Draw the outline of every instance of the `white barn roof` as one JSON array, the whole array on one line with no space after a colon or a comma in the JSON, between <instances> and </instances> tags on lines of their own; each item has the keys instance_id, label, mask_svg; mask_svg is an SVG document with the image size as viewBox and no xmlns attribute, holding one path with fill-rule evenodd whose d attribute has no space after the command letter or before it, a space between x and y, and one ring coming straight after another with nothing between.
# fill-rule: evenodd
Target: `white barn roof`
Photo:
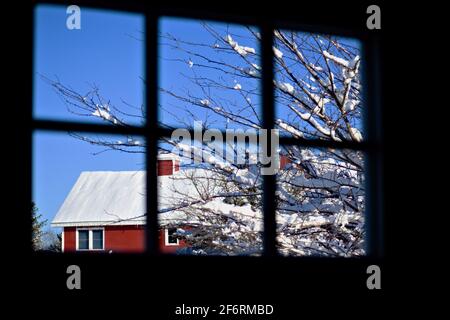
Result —
<instances>
[{"instance_id":1,"label":"white barn roof","mask_svg":"<svg viewBox=\"0 0 450 320\"><path fill-rule=\"evenodd\" d=\"M145 178L145 171L98 171L94 172L82 172L78 179L53 220L51 226L56 227L85 226L116 225L133 225L146 223ZM196 181L211 175L210 171L196 168L182 170L171 176L158 176L158 207L160 211L159 220L162 225L177 221L186 221L186 216L182 210L174 209L181 203L188 201L194 201L199 199L198 192L190 178L194 176ZM219 207L229 210L235 207L224 203L218 199L206 205L212 209Z\"/></svg>"},{"instance_id":2,"label":"white barn roof","mask_svg":"<svg viewBox=\"0 0 450 320\"><path fill-rule=\"evenodd\" d=\"M103 171L96 172L82 172L52 222L52 226L57 227L101 225L113 224L116 225L144 224L146 220L145 215L146 211L145 196L145 171L123 171L119 172Z\"/></svg>"}]
</instances>

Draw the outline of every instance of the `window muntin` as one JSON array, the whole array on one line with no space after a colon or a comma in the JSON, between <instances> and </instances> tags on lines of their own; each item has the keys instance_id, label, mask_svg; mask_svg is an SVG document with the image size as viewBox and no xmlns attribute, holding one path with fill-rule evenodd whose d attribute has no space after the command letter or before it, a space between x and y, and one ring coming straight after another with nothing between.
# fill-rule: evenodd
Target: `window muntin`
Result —
<instances>
[{"instance_id":1,"label":"window muntin","mask_svg":"<svg viewBox=\"0 0 450 320\"><path fill-rule=\"evenodd\" d=\"M88 228L90 229L82 228L77 228L76 233L77 237L76 238L76 247L78 251L89 250L93 251L96 250L104 250L104 228Z\"/></svg>"}]
</instances>

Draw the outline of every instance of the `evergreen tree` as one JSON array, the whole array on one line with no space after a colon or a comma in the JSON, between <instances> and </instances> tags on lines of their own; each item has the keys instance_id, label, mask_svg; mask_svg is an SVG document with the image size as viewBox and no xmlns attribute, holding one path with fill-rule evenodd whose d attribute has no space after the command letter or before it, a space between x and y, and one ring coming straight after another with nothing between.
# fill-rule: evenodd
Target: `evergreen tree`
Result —
<instances>
[{"instance_id":1,"label":"evergreen tree","mask_svg":"<svg viewBox=\"0 0 450 320\"><path fill-rule=\"evenodd\" d=\"M39 213L35 203L33 201L32 203L32 207L31 211L32 217L32 244L33 250L37 251L42 249L43 247L43 237L44 233L43 228L47 222L47 220L43 220L42 218L42 214Z\"/></svg>"}]
</instances>

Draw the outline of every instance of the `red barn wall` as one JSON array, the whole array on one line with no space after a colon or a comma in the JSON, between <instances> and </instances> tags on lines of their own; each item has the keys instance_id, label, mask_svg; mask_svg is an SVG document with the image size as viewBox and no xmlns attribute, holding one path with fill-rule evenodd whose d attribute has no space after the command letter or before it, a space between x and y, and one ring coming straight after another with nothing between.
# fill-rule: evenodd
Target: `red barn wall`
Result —
<instances>
[{"instance_id":1,"label":"red barn wall","mask_svg":"<svg viewBox=\"0 0 450 320\"><path fill-rule=\"evenodd\" d=\"M145 251L145 231L144 226L140 225L134 226L111 226L105 227L105 250L108 251L112 250L112 252L141 252Z\"/></svg>"},{"instance_id":2,"label":"red barn wall","mask_svg":"<svg viewBox=\"0 0 450 320\"><path fill-rule=\"evenodd\" d=\"M75 231L77 229L74 227L65 227L64 230L64 252L68 252L75 251L76 249L76 235Z\"/></svg>"},{"instance_id":3,"label":"red barn wall","mask_svg":"<svg viewBox=\"0 0 450 320\"><path fill-rule=\"evenodd\" d=\"M175 253L177 249L179 249L187 246L186 242L184 240L180 240L178 245L174 245L166 246L165 243L165 231L164 229L160 229L159 234L159 243L160 249L162 253Z\"/></svg>"},{"instance_id":4,"label":"red barn wall","mask_svg":"<svg viewBox=\"0 0 450 320\"><path fill-rule=\"evenodd\" d=\"M145 227L141 225L136 225L134 226L108 226L104 227L105 232L104 236L105 242L104 244L106 253L110 251L114 252L132 252L136 253L145 251ZM64 252L71 252L76 251L76 227L64 227ZM174 253L178 248L185 247L186 243L181 240L178 246L165 246L165 232L163 228L159 232L159 240L160 250L164 253Z\"/></svg>"}]
</instances>

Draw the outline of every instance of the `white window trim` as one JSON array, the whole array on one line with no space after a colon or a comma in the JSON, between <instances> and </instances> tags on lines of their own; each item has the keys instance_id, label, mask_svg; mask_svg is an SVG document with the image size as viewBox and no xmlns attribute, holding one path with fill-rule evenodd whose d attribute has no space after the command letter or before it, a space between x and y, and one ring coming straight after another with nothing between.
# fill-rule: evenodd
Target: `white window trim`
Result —
<instances>
[{"instance_id":1,"label":"white window trim","mask_svg":"<svg viewBox=\"0 0 450 320\"><path fill-rule=\"evenodd\" d=\"M105 232L104 227L92 227L90 228L76 228L76 251L104 251L105 249ZM87 249L79 249L78 232L85 230L89 231L88 236L89 248ZM93 249L93 231L96 230L102 230L102 238L103 236L102 243L103 247L100 249Z\"/></svg>"},{"instance_id":2,"label":"white window trim","mask_svg":"<svg viewBox=\"0 0 450 320\"><path fill-rule=\"evenodd\" d=\"M169 230L167 227L165 230L165 242L164 240L165 246L179 246L179 240L177 237L177 242L175 243L169 243Z\"/></svg>"}]
</instances>

